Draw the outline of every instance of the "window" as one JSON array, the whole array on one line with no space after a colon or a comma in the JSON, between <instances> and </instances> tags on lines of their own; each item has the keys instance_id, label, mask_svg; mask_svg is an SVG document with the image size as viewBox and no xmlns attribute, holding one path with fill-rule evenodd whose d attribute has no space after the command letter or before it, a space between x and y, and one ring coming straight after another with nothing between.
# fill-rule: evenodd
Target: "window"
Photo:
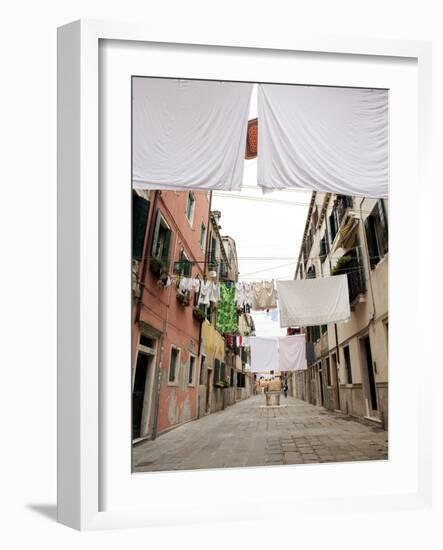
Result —
<instances>
[{"instance_id":1,"label":"window","mask_svg":"<svg viewBox=\"0 0 443 550\"><path fill-rule=\"evenodd\" d=\"M352 384L352 374L351 363L349 346L347 346L343 348L344 356L344 360L347 378L347 384Z\"/></svg>"},{"instance_id":2,"label":"window","mask_svg":"<svg viewBox=\"0 0 443 550\"><path fill-rule=\"evenodd\" d=\"M174 273L186 277L191 277L192 273L192 264L189 260L183 249L181 249L178 261L174 263Z\"/></svg>"},{"instance_id":3,"label":"window","mask_svg":"<svg viewBox=\"0 0 443 550\"><path fill-rule=\"evenodd\" d=\"M215 385L221 381L220 363L219 359L215 359L214 362L214 372L213 381L214 385Z\"/></svg>"},{"instance_id":4,"label":"window","mask_svg":"<svg viewBox=\"0 0 443 550\"><path fill-rule=\"evenodd\" d=\"M338 227L335 210L334 210L329 217L329 231L331 243L333 242L338 231Z\"/></svg>"},{"instance_id":5,"label":"window","mask_svg":"<svg viewBox=\"0 0 443 550\"><path fill-rule=\"evenodd\" d=\"M209 252L209 268L212 269L216 269L217 265L216 253L217 247L217 242L215 238L211 236L211 244Z\"/></svg>"},{"instance_id":6,"label":"window","mask_svg":"<svg viewBox=\"0 0 443 550\"><path fill-rule=\"evenodd\" d=\"M169 369L169 375L168 379L170 383L172 383L176 382L177 375L178 373L179 349L175 348L171 348L170 360Z\"/></svg>"},{"instance_id":7,"label":"window","mask_svg":"<svg viewBox=\"0 0 443 550\"><path fill-rule=\"evenodd\" d=\"M369 255L369 262L372 270L388 252L388 226L383 200L378 200L374 208L365 221L365 229Z\"/></svg>"},{"instance_id":8,"label":"window","mask_svg":"<svg viewBox=\"0 0 443 550\"><path fill-rule=\"evenodd\" d=\"M320 338L320 326L311 326L306 330L308 330L309 340L310 341L314 343L318 341Z\"/></svg>"},{"instance_id":9,"label":"window","mask_svg":"<svg viewBox=\"0 0 443 550\"><path fill-rule=\"evenodd\" d=\"M245 386L245 374L243 373L237 372L237 387L240 388L244 388Z\"/></svg>"},{"instance_id":10,"label":"window","mask_svg":"<svg viewBox=\"0 0 443 550\"><path fill-rule=\"evenodd\" d=\"M326 333L328 328L328 325L326 324L322 325L321 326L321 333L322 335Z\"/></svg>"},{"instance_id":11,"label":"window","mask_svg":"<svg viewBox=\"0 0 443 550\"><path fill-rule=\"evenodd\" d=\"M152 256L166 266L169 267L171 240L172 233L168 226L159 212L158 211L156 221L153 241L152 250Z\"/></svg>"},{"instance_id":12,"label":"window","mask_svg":"<svg viewBox=\"0 0 443 550\"><path fill-rule=\"evenodd\" d=\"M326 358L326 369L327 381L327 385L330 386L332 385L331 382L330 362L329 358Z\"/></svg>"},{"instance_id":13,"label":"window","mask_svg":"<svg viewBox=\"0 0 443 550\"><path fill-rule=\"evenodd\" d=\"M316 278L316 271L315 266L310 266L307 271L306 278L308 279L312 279Z\"/></svg>"},{"instance_id":14,"label":"window","mask_svg":"<svg viewBox=\"0 0 443 550\"><path fill-rule=\"evenodd\" d=\"M323 236L320 242L320 250L319 254L321 262L322 264L325 261L328 254L330 250L329 243L327 227L326 229L325 227L325 231Z\"/></svg>"},{"instance_id":15,"label":"window","mask_svg":"<svg viewBox=\"0 0 443 550\"><path fill-rule=\"evenodd\" d=\"M132 197L132 256L134 260L140 260L142 257L149 211L149 202L135 192L133 192Z\"/></svg>"},{"instance_id":16,"label":"window","mask_svg":"<svg viewBox=\"0 0 443 550\"><path fill-rule=\"evenodd\" d=\"M155 340L142 334L140 334L139 345L145 348L152 349L152 350L155 349Z\"/></svg>"},{"instance_id":17,"label":"window","mask_svg":"<svg viewBox=\"0 0 443 550\"><path fill-rule=\"evenodd\" d=\"M204 385L206 380L206 375L205 356L201 356L200 366L199 383L200 385Z\"/></svg>"},{"instance_id":18,"label":"window","mask_svg":"<svg viewBox=\"0 0 443 550\"><path fill-rule=\"evenodd\" d=\"M188 195L186 209L186 216L189 222L192 224L194 212L195 202L195 198L193 193L189 191Z\"/></svg>"},{"instance_id":19,"label":"window","mask_svg":"<svg viewBox=\"0 0 443 550\"><path fill-rule=\"evenodd\" d=\"M188 382L189 385L193 384L194 375L195 363L195 356L191 355L190 354L189 363Z\"/></svg>"},{"instance_id":20,"label":"window","mask_svg":"<svg viewBox=\"0 0 443 550\"><path fill-rule=\"evenodd\" d=\"M231 368L230 371L230 385L231 387L234 386L234 374L235 372L233 368Z\"/></svg>"},{"instance_id":21,"label":"window","mask_svg":"<svg viewBox=\"0 0 443 550\"><path fill-rule=\"evenodd\" d=\"M206 227L204 223L201 223L200 234L199 243L201 248L203 249L205 248L206 236Z\"/></svg>"}]
</instances>

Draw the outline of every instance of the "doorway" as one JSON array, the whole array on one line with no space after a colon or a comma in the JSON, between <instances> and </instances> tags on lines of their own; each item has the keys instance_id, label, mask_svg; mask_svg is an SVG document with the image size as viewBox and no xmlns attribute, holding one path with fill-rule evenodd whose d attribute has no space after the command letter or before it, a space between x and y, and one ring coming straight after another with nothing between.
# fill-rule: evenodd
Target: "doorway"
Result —
<instances>
[{"instance_id":1,"label":"doorway","mask_svg":"<svg viewBox=\"0 0 443 550\"><path fill-rule=\"evenodd\" d=\"M152 436L152 432L154 417L152 413L154 408L153 390L154 382L154 375L156 356L157 340L144 334L140 334L135 371L133 375L132 408L132 429L133 439Z\"/></svg>"},{"instance_id":2,"label":"doorway","mask_svg":"<svg viewBox=\"0 0 443 550\"><path fill-rule=\"evenodd\" d=\"M378 417L378 407L376 386L372 355L369 336L365 336L360 341L362 360L362 370L365 392L365 398L367 405L367 412L368 416Z\"/></svg>"},{"instance_id":3,"label":"doorway","mask_svg":"<svg viewBox=\"0 0 443 550\"><path fill-rule=\"evenodd\" d=\"M206 386L206 400L205 407L206 413L208 413L210 408L210 392L212 381L212 377L213 373L212 369L208 368L207 367Z\"/></svg>"},{"instance_id":4,"label":"doorway","mask_svg":"<svg viewBox=\"0 0 443 550\"><path fill-rule=\"evenodd\" d=\"M148 375L150 358L149 356L139 352L138 354L135 372L132 400L132 427L133 439L139 438L141 434L141 430L146 386L149 379Z\"/></svg>"},{"instance_id":5,"label":"doorway","mask_svg":"<svg viewBox=\"0 0 443 550\"><path fill-rule=\"evenodd\" d=\"M318 365L318 377L319 381L320 401L320 405L323 406L324 406L324 402L323 385L323 381L322 372L321 361Z\"/></svg>"}]
</instances>

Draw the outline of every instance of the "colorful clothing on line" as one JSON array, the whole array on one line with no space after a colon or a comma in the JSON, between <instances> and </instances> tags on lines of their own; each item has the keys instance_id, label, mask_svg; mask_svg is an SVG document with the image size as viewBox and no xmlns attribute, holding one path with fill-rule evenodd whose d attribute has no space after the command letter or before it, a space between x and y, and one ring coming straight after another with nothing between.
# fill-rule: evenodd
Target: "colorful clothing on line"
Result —
<instances>
[{"instance_id":1,"label":"colorful clothing on line","mask_svg":"<svg viewBox=\"0 0 443 550\"><path fill-rule=\"evenodd\" d=\"M223 334L228 333L235 333L238 329L238 322L235 301L234 297L235 295L235 287L228 288L227 285L220 283L219 286L220 296L220 300L217 311L217 330Z\"/></svg>"}]
</instances>

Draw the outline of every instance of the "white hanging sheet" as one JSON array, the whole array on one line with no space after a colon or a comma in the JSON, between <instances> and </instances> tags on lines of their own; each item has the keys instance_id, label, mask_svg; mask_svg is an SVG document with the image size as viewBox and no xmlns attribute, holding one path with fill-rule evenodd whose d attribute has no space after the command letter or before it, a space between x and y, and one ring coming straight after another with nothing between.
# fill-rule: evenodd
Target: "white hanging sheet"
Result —
<instances>
[{"instance_id":1,"label":"white hanging sheet","mask_svg":"<svg viewBox=\"0 0 443 550\"><path fill-rule=\"evenodd\" d=\"M381 198L388 198L388 90L381 90L289 85L260 84L258 88L258 118L259 122L258 153L258 184L265 192L292 187L348 195Z\"/></svg>"},{"instance_id":2,"label":"white hanging sheet","mask_svg":"<svg viewBox=\"0 0 443 550\"><path fill-rule=\"evenodd\" d=\"M278 346L279 368L280 372L305 370L307 369L306 350L306 342L304 333L299 335L285 336L278 338Z\"/></svg>"},{"instance_id":3,"label":"white hanging sheet","mask_svg":"<svg viewBox=\"0 0 443 550\"><path fill-rule=\"evenodd\" d=\"M278 300L280 319L280 327L309 326L316 326L329 323L347 321L350 317L350 310L347 274L327 277L301 280L277 281Z\"/></svg>"},{"instance_id":4,"label":"white hanging sheet","mask_svg":"<svg viewBox=\"0 0 443 550\"><path fill-rule=\"evenodd\" d=\"M241 190L249 107L252 84L245 83L137 77L133 79L133 187L147 189L204 189Z\"/></svg>"},{"instance_id":5,"label":"white hanging sheet","mask_svg":"<svg viewBox=\"0 0 443 550\"><path fill-rule=\"evenodd\" d=\"M249 337L249 343L251 351L251 372L263 372L278 371L278 342L277 338L253 337Z\"/></svg>"}]
</instances>

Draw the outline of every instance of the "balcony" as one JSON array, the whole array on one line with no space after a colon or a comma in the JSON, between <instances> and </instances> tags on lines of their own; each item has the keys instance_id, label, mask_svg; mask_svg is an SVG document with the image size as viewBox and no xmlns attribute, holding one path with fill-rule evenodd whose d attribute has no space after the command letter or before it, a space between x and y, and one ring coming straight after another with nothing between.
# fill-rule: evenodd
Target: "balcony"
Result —
<instances>
[{"instance_id":1,"label":"balcony","mask_svg":"<svg viewBox=\"0 0 443 550\"><path fill-rule=\"evenodd\" d=\"M356 305L359 302L365 301L364 296L366 292L366 285L365 281L364 268L362 263L357 256L355 250L353 252L340 258L332 271L333 276L334 275L346 274L348 281L349 299L351 307Z\"/></svg>"},{"instance_id":2,"label":"balcony","mask_svg":"<svg viewBox=\"0 0 443 550\"><path fill-rule=\"evenodd\" d=\"M349 298L351 306L356 304L359 301L363 301L362 296L366 293L366 289L364 272L362 267L361 269L347 273L349 293Z\"/></svg>"}]
</instances>

